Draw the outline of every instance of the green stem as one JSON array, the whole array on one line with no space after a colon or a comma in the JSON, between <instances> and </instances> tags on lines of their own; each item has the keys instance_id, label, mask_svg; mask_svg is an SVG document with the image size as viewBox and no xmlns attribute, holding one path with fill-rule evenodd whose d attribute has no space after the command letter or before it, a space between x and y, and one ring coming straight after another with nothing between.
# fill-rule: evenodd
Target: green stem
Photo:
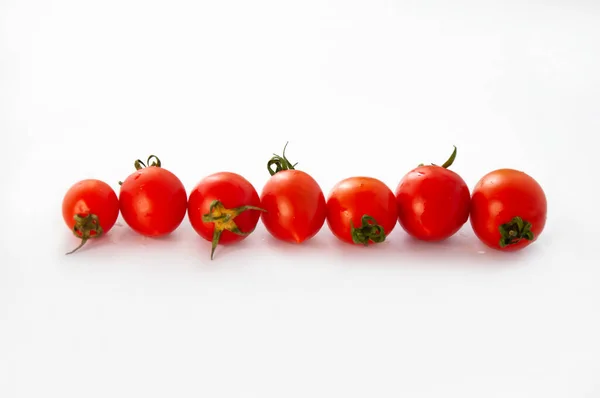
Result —
<instances>
[{"instance_id":1,"label":"green stem","mask_svg":"<svg viewBox=\"0 0 600 398\"><path fill-rule=\"evenodd\" d=\"M445 163L443 163L441 167L445 168L449 168L452 165L456 158L457 154L457 148L455 145L452 153ZM424 164L422 163L417 166L419 167L424 166ZM434 163L431 163L431 165L436 166Z\"/></svg>"},{"instance_id":2,"label":"green stem","mask_svg":"<svg viewBox=\"0 0 600 398\"><path fill-rule=\"evenodd\" d=\"M370 241L374 243L380 243L384 242L386 237L384 229L381 225L378 224L374 218L366 214L361 217L361 226L357 228L355 227L353 222L351 220L351 231L352 239L355 244L361 244L367 246Z\"/></svg>"},{"instance_id":3,"label":"green stem","mask_svg":"<svg viewBox=\"0 0 600 398\"><path fill-rule=\"evenodd\" d=\"M139 159L135 160L134 164L134 168L137 170L148 167L161 167L161 162L159 158L155 155L150 155L147 159L146 163ZM121 187L123 183L124 182L120 181L118 183Z\"/></svg>"},{"instance_id":4,"label":"green stem","mask_svg":"<svg viewBox=\"0 0 600 398\"><path fill-rule=\"evenodd\" d=\"M147 162L145 163L139 159L134 162L134 166L136 170L140 170L141 168L150 167L161 167L161 163L160 159L156 156L155 155L151 155L147 158Z\"/></svg>"},{"instance_id":5,"label":"green stem","mask_svg":"<svg viewBox=\"0 0 600 398\"><path fill-rule=\"evenodd\" d=\"M211 261L214 257L214 253L219 243L223 231L226 230L240 236L246 236L252 233L254 229L244 232L241 231L234 220L238 215L245 211L252 210L266 212L264 209L254 206L246 205L231 209L226 209L220 200L214 200L209 207L209 213L202 215L202 221L206 223L214 223L214 229L211 250Z\"/></svg>"},{"instance_id":6,"label":"green stem","mask_svg":"<svg viewBox=\"0 0 600 398\"><path fill-rule=\"evenodd\" d=\"M503 248L509 245L518 243L523 239L531 241L535 238L531 230L532 225L528 222L517 216L513 218L510 222L503 224L499 226L499 230L501 237L499 244L500 247Z\"/></svg>"},{"instance_id":7,"label":"green stem","mask_svg":"<svg viewBox=\"0 0 600 398\"><path fill-rule=\"evenodd\" d=\"M214 257L214 253L218 245L223 230L220 230L216 228L215 227L212 240L211 251L211 259L212 261Z\"/></svg>"},{"instance_id":8,"label":"green stem","mask_svg":"<svg viewBox=\"0 0 600 398\"><path fill-rule=\"evenodd\" d=\"M269 172L271 176L272 176L281 171L286 170L294 170L297 163L293 164L286 158L285 153L286 148L289 142L286 142L283 150L282 157L276 154L272 154L275 155L268 161L267 166ZM275 166L275 170L272 169L273 164Z\"/></svg>"},{"instance_id":9,"label":"green stem","mask_svg":"<svg viewBox=\"0 0 600 398\"><path fill-rule=\"evenodd\" d=\"M74 249L66 254L68 255L74 253L86 244L89 239L99 237L103 234L103 230L100 224L99 220L97 216L93 214L90 214L86 216L74 215L75 224L72 231L75 236L81 239L80 245Z\"/></svg>"},{"instance_id":10,"label":"green stem","mask_svg":"<svg viewBox=\"0 0 600 398\"><path fill-rule=\"evenodd\" d=\"M457 149L455 145L454 148L454 149L451 155L441 167L446 168L450 167L453 163L455 159L457 154Z\"/></svg>"}]
</instances>

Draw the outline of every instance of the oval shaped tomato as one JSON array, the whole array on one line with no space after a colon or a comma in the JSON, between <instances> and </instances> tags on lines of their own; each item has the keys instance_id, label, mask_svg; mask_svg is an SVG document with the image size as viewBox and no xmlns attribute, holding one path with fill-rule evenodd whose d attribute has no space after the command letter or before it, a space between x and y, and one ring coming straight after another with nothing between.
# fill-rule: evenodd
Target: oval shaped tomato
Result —
<instances>
[{"instance_id":1,"label":"oval shaped tomato","mask_svg":"<svg viewBox=\"0 0 600 398\"><path fill-rule=\"evenodd\" d=\"M363 245L384 242L386 238L393 230L397 221L397 208L394 194L384 183L377 179L369 177L351 177L338 182L331 191L327 200L327 222L330 229L335 236L344 242Z\"/></svg>"},{"instance_id":2,"label":"oval shaped tomato","mask_svg":"<svg viewBox=\"0 0 600 398\"><path fill-rule=\"evenodd\" d=\"M64 221L72 231L81 241L80 245L67 254L73 253L83 246L89 239L103 236L111 230L117 220L119 212L119 202L115 192L107 183L96 179L87 179L78 182L71 187L64 196L62 204L62 213Z\"/></svg>"},{"instance_id":3,"label":"oval shaped tomato","mask_svg":"<svg viewBox=\"0 0 600 398\"><path fill-rule=\"evenodd\" d=\"M470 221L476 236L489 247L505 251L516 251L526 247L538 239L545 227L547 215L547 203L545 193L537 181L522 171L511 169L500 169L491 172L481 178L474 188L471 201Z\"/></svg>"},{"instance_id":4,"label":"oval shaped tomato","mask_svg":"<svg viewBox=\"0 0 600 398\"><path fill-rule=\"evenodd\" d=\"M327 209L324 194L318 183L308 174L302 171L293 169L294 167L285 156L285 146L282 157L276 155L269 161L268 166L271 177L264 186L261 195L261 207L266 210L261 215L262 222L269 233L274 237L280 240L295 243L301 243L311 238L317 234L325 223ZM270 165L275 165L276 169L272 170Z\"/></svg>"},{"instance_id":5,"label":"oval shaped tomato","mask_svg":"<svg viewBox=\"0 0 600 398\"><path fill-rule=\"evenodd\" d=\"M415 238L426 241L438 241L446 239L455 234L468 220L470 205L470 191L464 180L456 173L448 169L456 157L456 146L449 160L441 166L431 165L422 165L414 169L405 175L400 182L395 192L398 211L398 219L401 226L408 234Z\"/></svg>"},{"instance_id":6,"label":"oval shaped tomato","mask_svg":"<svg viewBox=\"0 0 600 398\"><path fill-rule=\"evenodd\" d=\"M148 166L139 160L135 162L136 171L132 174L122 183L119 196L120 209L124 220L133 230L142 235L152 237L164 236L174 231L180 224L185 216L187 208L187 196L184 185L173 173L161 167L160 160L153 155L148 158Z\"/></svg>"},{"instance_id":7,"label":"oval shaped tomato","mask_svg":"<svg viewBox=\"0 0 600 398\"><path fill-rule=\"evenodd\" d=\"M251 183L239 174L228 172L219 172L206 177L199 182L190 193L188 205L188 215L191 225L198 234L205 239L212 242L211 260L214 256L214 251L219 243L226 244L241 241L254 231L259 219L259 212L264 210L260 208L260 200L257 192Z\"/></svg>"}]
</instances>

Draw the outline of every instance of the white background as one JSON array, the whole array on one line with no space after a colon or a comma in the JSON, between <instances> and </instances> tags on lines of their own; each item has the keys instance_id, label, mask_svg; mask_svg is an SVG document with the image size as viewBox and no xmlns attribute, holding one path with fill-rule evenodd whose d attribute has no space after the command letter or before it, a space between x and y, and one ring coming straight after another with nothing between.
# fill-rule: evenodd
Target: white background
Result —
<instances>
[{"instance_id":1,"label":"white background","mask_svg":"<svg viewBox=\"0 0 600 398\"><path fill-rule=\"evenodd\" d=\"M0 150L2 158L0 224L0 397L42 397L323 397L600 398L600 265L598 259L597 135L600 130L600 4L594 0L502 1L353 1L343 0L265 1L0 0ZM403 175L420 162L444 162L455 143L460 152L453 168L473 187L479 178L495 168L510 167L526 171L543 185L549 202L548 226L537 243L517 254L492 253L475 239L468 223L454 238L439 244L414 243L398 226L384 244L366 249L338 243L326 227L311 242L298 246L274 242L261 225L243 244L219 249L214 262L209 262L209 244L194 234L187 219L170 238L151 240L136 235L121 221L108 235L72 256L63 255L78 243L65 226L59 209L68 186L83 178L102 178L114 187L133 170L132 162L153 153L191 189L204 175L224 170L242 173L260 190L268 177L265 162L289 140L288 157L317 179L326 194L337 180L357 174L378 177L394 189Z\"/></svg>"}]
</instances>

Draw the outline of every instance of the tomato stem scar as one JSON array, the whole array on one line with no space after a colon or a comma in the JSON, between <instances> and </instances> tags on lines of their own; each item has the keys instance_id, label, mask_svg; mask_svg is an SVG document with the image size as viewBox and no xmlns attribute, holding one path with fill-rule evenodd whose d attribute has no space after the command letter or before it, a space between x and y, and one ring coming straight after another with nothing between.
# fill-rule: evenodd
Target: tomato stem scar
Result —
<instances>
[{"instance_id":1,"label":"tomato stem scar","mask_svg":"<svg viewBox=\"0 0 600 398\"><path fill-rule=\"evenodd\" d=\"M386 237L384 229L381 225L378 224L374 218L366 214L361 217L361 226L358 228L355 227L353 221L350 221L351 227L351 231L352 239L355 244L361 244L367 246L371 240L374 243L380 243L384 242Z\"/></svg>"},{"instance_id":2,"label":"tomato stem scar","mask_svg":"<svg viewBox=\"0 0 600 398\"><path fill-rule=\"evenodd\" d=\"M75 252L85 245L85 244L89 239L94 238L100 237L103 233L103 229L100 225L99 220L97 216L93 214L90 214L86 216L74 215L75 223L73 230L73 234L77 237L81 239L81 244L71 251L65 254L71 254Z\"/></svg>"},{"instance_id":3,"label":"tomato stem scar","mask_svg":"<svg viewBox=\"0 0 600 398\"><path fill-rule=\"evenodd\" d=\"M499 226L499 230L501 237L499 241L499 246L503 248L509 245L517 243L523 239L526 239L531 241L535 238L531 230L532 225L528 222L517 216L513 218L510 222L503 224Z\"/></svg>"},{"instance_id":4,"label":"tomato stem scar","mask_svg":"<svg viewBox=\"0 0 600 398\"><path fill-rule=\"evenodd\" d=\"M294 170L297 163L293 164L286 158L285 153L286 148L289 142L286 142L283 150L282 157L276 154L272 154L275 155L268 161L267 166L269 172L271 176L275 175L278 172L285 170ZM275 166L275 170L271 169L274 164Z\"/></svg>"},{"instance_id":5,"label":"tomato stem scar","mask_svg":"<svg viewBox=\"0 0 600 398\"><path fill-rule=\"evenodd\" d=\"M230 209L225 208L223 204L218 200L214 200L209 207L209 213L202 215L202 221L206 223L214 223L214 229L211 252L211 260L213 259L216 248L217 247L223 231L226 230L241 236L247 236L255 230L253 229L246 232L242 232L237 225L234 220L242 212L249 210L253 210L265 212L267 211L258 207L246 205Z\"/></svg>"}]
</instances>

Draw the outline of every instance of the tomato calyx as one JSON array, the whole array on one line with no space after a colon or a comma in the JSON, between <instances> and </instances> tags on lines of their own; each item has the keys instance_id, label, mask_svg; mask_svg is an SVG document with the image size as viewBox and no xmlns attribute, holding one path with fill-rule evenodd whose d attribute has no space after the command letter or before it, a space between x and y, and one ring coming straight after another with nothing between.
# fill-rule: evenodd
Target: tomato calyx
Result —
<instances>
[{"instance_id":1,"label":"tomato calyx","mask_svg":"<svg viewBox=\"0 0 600 398\"><path fill-rule=\"evenodd\" d=\"M241 231L234 220L241 213L248 210L253 210L265 212L267 211L263 209L255 206L246 205L230 209L225 208L223 204L218 200L214 200L209 207L209 213L202 215L202 221L206 223L214 223L214 229L211 252L211 260L213 259L215 250L218 245L222 232L226 230L241 236L246 236L253 232L254 229L244 232Z\"/></svg>"},{"instance_id":2,"label":"tomato calyx","mask_svg":"<svg viewBox=\"0 0 600 398\"><path fill-rule=\"evenodd\" d=\"M71 254L75 252L85 245L85 244L89 239L94 238L100 237L103 233L103 229L100 225L98 217L94 214L90 214L86 216L74 215L75 224L72 230L75 236L81 239L81 244L71 251L65 254Z\"/></svg>"},{"instance_id":3,"label":"tomato calyx","mask_svg":"<svg viewBox=\"0 0 600 398\"><path fill-rule=\"evenodd\" d=\"M273 154L274 156L268 161L267 166L269 172L271 176L272 176L281 171L288 170L294 170L297 163L293 164L286 158L285 153L286 148L289 142L286 142L283 151L282 155ZM275 166L275 170L272 169L273 164Z\"/></svg>"},{"instance_id":4,"label":"tomato calyx","mask_svg":"<svg viewBox=\"0 0 600 398\"><path fill-rule=\"evenodd\" d=\"M446 169L450 167L454 162L456 158L457 154L457 148L455 145L452 153L448 159L440 166L438 167L446 168ZM419 163L419 167L424 166L424 165L422 162L420 165ZM432 166L438 166L435 164L431 163Z\"/></svg>"},{"instance_id":5,"label":"tomato calyx","mask_svg":"<svg viewBox=\"0 0 600 398\"><path fill-rule=\"evenodd\" d=\"M499 242L499 247L503 248L509 245L518 243L523 239L532 241L535 237L531 231L532 224L528 222L517 216L513 218L510 222L503 224L499 226L499 230L501 235L501 238Z\"/></svg>"},{"instance_id":6,"label":"tomato calyx","mask_svg":"<svg viewBox=\"0 0 600 398\"><path fill-rule=\"evenodd\" d=\"M161 162L159 158L155 155L150 155L147 159L146 163L145 163L139 159L134 162L134 166L136 170L139 170L146 167L161 167Z\"/></svg>"},{"instance_id":7,"label":"tomato calyx","mask_svg":"<svg viewBox=\"0 0 600 398\"><path fill-rule=\"evenodd\" d=\"M353 221L350 221L351 229L351 233L352 239L355 244L361 244L367 246L370 241L374 243L380 243L384 242L386 237L384 229L381 225L379 225L375 219L366 214L361 217L361 224L359 228L355 227Z\"/></svg>"},{"instance_id":8,"label":"tomato calyx","mask_svg":"<svg viewBox=\"0 0 600 398\"><path fill-rule=\"evenodd\" d=\"M150 155L145 163L141 160L139 159L135 160L134 165L135 169L138 170L148 167L161 167L161 162L159 158L155 155ZM119 181L119 185L121 185L124 183L121 181Z\"/></svg>"}]
</instances>

